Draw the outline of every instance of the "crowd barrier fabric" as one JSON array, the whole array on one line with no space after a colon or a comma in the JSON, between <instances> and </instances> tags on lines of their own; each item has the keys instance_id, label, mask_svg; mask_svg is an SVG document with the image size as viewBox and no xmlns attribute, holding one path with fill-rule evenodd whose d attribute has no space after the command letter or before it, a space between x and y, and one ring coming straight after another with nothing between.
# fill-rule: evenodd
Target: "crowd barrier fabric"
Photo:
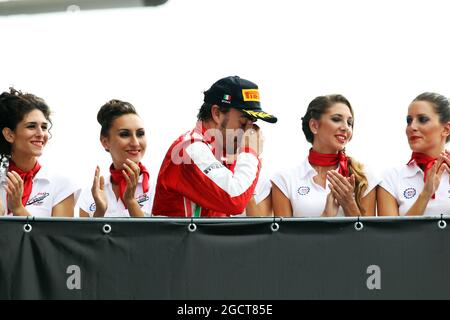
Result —
<instances>
[{"instance_id":1,"label":"crowd barrier fabric","mask_svg":"<svg viewBox=\"0 0 450 320\"><path fill-rule=\"evenodd\" d=\"M221 300L336 299L450 299L450 228L445 217L398 218L285 219L275 218L191 219L148 218L144 219L50 219L0 218L0 299L217 299Z\"/></svg>"}]
</instances>

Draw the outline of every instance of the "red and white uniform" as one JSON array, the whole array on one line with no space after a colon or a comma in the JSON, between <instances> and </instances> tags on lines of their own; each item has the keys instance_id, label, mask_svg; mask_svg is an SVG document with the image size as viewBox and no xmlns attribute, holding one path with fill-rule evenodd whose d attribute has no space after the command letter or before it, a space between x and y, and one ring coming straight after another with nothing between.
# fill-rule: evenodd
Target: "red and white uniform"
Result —
<instances>
[{"instance_id":1,"label":"red and white uniform","mask_svg":"<svg viewBox=\"0 0 450 320\"><path fill-rule=\"evenodd\" d=\"M250 149L245 150L238 155L235 165L228 166L215 157L213 146L210 140L205 137L201 129L197 126L196 128L179 137L170 147L161 166L157 182L152 213L154 215L190 217L198 216L205 217L224 217L242 213L253 194L258 179L260 168L260 160L254 151Z\"/></svg>"}]
</instances>

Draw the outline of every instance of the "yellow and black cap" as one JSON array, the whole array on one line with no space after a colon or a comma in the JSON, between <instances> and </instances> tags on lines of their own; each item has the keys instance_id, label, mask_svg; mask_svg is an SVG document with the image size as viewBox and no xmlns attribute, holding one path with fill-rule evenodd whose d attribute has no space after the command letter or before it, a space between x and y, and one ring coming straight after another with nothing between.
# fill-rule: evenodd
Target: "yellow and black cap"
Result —
<instances>
[{"instance_id":1,"label":"yellow and black cap","mask_svg":"<svg viewBox=\"0 0 450 320\"><path fill-rule=\"evenodd\" d=\"M255 83L241 78L237 76L230 76L219 80L212 85L210 89L204 92L204 102L218 105L224 107L228 107L238 109L247 114L255 118L268 122L273 123L277 122L277 118L263 111L260 106L260 99L258 87Z\"/></svg>"}]
</instances>

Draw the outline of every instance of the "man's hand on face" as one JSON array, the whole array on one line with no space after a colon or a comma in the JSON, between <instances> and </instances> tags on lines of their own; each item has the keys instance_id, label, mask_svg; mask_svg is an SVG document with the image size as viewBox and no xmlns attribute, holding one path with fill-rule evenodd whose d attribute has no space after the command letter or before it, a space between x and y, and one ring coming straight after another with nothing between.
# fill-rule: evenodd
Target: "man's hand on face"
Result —
<instances>
[{"instance_id":1,"label":"man's hand on face","mask_svg":"<svg viewBox=\"0 0 450 320\"><path fill-rule=\"evenodd\" d=\"M263 151L264 138L262 132L259 127L255 124L254 124L247 126L243 136L241 146L241 150L246 149L244 148L249 148L256 152L259 157Z\"/></svg>"}]
</instances>

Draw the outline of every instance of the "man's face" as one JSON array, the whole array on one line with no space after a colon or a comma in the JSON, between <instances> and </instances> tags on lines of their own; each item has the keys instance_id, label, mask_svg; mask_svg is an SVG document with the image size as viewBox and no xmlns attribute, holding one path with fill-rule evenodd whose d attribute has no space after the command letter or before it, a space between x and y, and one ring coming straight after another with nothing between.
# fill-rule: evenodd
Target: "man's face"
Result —
<instances>
[{"instance_id":1,"label":"man's face","mask_svg":"<svg viewBox=\"0 0 450 320\"><path fill-rule=\"evenodd\" d=\"M235 108L231 108L228 113L221 113L221 117L220 124L219 128L222 134L223 148L226 154L236 154L239 147L241 143L243 133L248 129L252 128L257 119L250 116Z\"/></svg>"}]
</instances>

